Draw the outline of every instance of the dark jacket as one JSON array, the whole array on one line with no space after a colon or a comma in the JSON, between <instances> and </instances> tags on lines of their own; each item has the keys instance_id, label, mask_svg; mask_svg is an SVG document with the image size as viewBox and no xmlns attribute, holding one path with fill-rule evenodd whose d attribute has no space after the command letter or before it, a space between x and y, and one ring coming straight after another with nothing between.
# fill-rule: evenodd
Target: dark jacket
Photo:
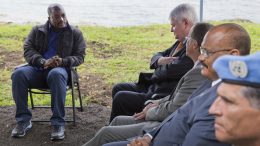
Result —
<instances>
[{"instance_id":1,"label":"dark jacket","mask_svg":"<svg viewBox=\"0 0 260 146\"><path fill-rule=\"evenodd\" d=\"M216 90L219 84L212 87L211 88L209 82L205 82L199 89L195 91L196 93L190 96L189 101L168 117L163 121L160 126L150 133L153 137L153 141L152 146L211 146L231 146L228 144L222 143L217 140L215 136L214 123L214 116L209 114L208 111L211 104L213 103L217 96L216 94Z\"/></svg>"},{"instance_id":2,"label":"dark jacket","mask_svg":"<svg viewBox=\"0 0 260 146\"><path fill-rule=\"evenodd\" d=\"M167 57L171 56L171 54L177 47L180 42L178 40L173 46L166 50L162 52L157 53L152 57L150 67L151 69L155 69L153 73L149 75L148 73L146 77L142 76L147 79L142 79L139 76L139 81L140 79L143 81L148 79L151 82L147 82L145 83L150 83L147 95L149 99L153 94L158 94L162 97L164 97L170 94L173 89L175 88L182 76L192 68L194 63L193 62L187 55L186 57L186 45L184 44L183 48L177 53L172 57L177 57L179 58L175 61L169 64L163 65L157 65L158 59L161 57ZM139 82L137 83L141 84L143 83Z\"/></svg>"},{"instance_id":3,"label":"dark jacket","mask_svg":"<svg viewBox=\"0 0 260 146\"><path fill-rule=\"evenodd\" d=\"M82 33L80 30L68 24L67 28L63 29L61 33L60 34L57 45L57 55L62 58L62 66L64 67L68 67L77 66L83 63L84 61L85 52L86 46ZM32 31L30 33L25 41L24 46L24 55L25 59L31 66L42 67L40 60L44 59L42 55L47 51L48 42L48 38L49 22L46 22L46 24L33 27Z\"/></svg>"}]
</instances>

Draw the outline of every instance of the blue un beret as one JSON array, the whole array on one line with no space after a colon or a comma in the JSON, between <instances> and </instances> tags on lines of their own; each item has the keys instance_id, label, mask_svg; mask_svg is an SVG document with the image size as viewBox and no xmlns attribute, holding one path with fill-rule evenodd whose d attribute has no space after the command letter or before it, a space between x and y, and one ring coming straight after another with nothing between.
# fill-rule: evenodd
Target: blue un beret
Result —
<instances>
[{"instance_id":1,"label":"blue un beret","mask_svg":"<svg viewBox=\"0 0 260 146\"><path fill-rule=\"evenodd\" d=\"M221 78L223 82L248 86L256 87L260 88L260 51L256 53L251 55L243 56L237 56L227 55L220 57L213 63L213 67L217 73L219 77L220 78Z\"/></svg>"}]
</instances>

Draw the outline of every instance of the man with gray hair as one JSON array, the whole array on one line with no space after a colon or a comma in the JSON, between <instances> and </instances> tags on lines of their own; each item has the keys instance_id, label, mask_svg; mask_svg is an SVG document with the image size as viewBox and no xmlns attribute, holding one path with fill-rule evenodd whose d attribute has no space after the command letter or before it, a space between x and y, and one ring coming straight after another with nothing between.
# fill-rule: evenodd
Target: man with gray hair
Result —
<instances>
[{"instance_id":1,"label":"man with gray hair","mask_svg":"<svg viewBox=\"0 0 260 146\"><path fill-rule=\"evenodd\" d=\"M148 100L154 97L161 98L166 96L170 94L173 89L174 89L181 78L187 71L191 69L193 65L193 61L186 55L186 39L185 39L189 32L191 27L197 22L197 18L196 13L193 7L188 4L181 4L174 8L170 14L171 30L177 40L173 45L173 46L166 50L165 51L156 53L151 59L150 68L155 70L154 72L149 74L147 73L142 73L140 74L138 83L120 83L115 85L112 90L112 98L113 98L111 115L110 122L117 116L122 115L126 115L131 116L134 114L142 111L144 107L144 103Z\"/></svg>"},{"instance_id":2,"label":"man with gray hair","mask_svg":"<svg viewBox=\"0 0 260 146\"><path fill-rule=\"evenodd\" d=\"M35 26L30 33L24 43L24 57L28 64L28 65L17 68L13 73L11 78L12 80L12 91L16 106L16 114L15 116L17 123L16 127L12 130L11 137L24 137L26 133L32 126L31 121L32 115L28 107L27 100L28 102L28 88L49 88L51 92L51 107L53 114L50 120L52 127L51 139L64 139L65 112L64 105L65 107L66 89L67 83L69 78L68 74L70 67L81 65L84 61L85 51L86 45L81 31L74 27L69 25L64 9L60 4L51 4L48 8L48 21L43 25Z\"/></svg>"}]
</instances>

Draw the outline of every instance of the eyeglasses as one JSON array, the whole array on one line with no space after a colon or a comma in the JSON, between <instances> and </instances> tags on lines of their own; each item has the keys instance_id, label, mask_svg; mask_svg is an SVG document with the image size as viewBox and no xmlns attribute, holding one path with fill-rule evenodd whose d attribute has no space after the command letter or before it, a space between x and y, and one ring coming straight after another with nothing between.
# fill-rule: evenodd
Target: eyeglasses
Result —
<instances>
[{"instance_id":1,"label":"eyeglasses","mask_svg":"<svg viewBox=\"0 0 260 146\"><path fill-rule=\"evenodd\" d=\"M209 51L205 48L200 47L200 54L207 58L208 57L214 54L215 53L223 51L229 51L232 49L226 49L214 51Z\"/></svg>"}]
</instances>

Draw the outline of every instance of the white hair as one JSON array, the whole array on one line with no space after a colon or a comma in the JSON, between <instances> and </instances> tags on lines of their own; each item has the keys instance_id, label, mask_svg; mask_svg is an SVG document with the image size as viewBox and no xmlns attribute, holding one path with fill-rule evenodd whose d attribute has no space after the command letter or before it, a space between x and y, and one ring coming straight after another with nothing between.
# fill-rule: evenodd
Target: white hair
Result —
<instances>
[{"instance_id":1,"label":"white hair","mask_svg":"<svg viewBox=\"0 0 260 146\"><path fill-rule=\"evenodd\" d=\"M191 5L187 4L181 4L179 5L172 10L169 16L169 19L175 18L177 21L181 21L181 20L185 19L190 23L193 25L198 21L197 15L194 8Z\"/></svg>"}]
</instances>

